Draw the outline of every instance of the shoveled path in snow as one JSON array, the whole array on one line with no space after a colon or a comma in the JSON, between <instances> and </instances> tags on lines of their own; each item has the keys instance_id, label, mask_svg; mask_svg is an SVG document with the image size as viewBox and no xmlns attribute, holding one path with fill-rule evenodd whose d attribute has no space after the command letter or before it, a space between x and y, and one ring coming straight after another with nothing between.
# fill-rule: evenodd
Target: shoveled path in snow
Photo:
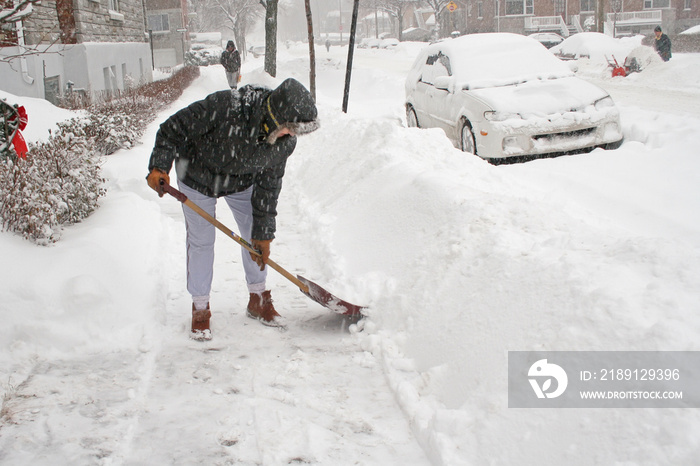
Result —
<instances>
[{"instance_id":1,"label":"shoveled path in snow","mask_svg":"<svg viewBox=\"0 0 700 466\"><path fill-rule=\"evenodd\" d=\"M153 326L145 329L137 350L99 351L72 358L38 359L25 379L12 382L16 385L3 404L3 422L0 433L0 465L124 465L319 464L323 465L376 464L429 465L386 383L383 372L372 355L361 350L348 327L353 323L313 302L282 277L271 273L269 280L278 309L288 318L287 332L266 327L244 316L247 299L238 245L220 233L217 239L214 292L212 298L214 340L198 343L187 338L191 303L184 287L184 222L178 201L166 198L157 201L162 210L161 274L153 277L163 298ZM302 274L310 263L301 244L305 242L294 230L294 220L289 207L280 214L280 238L272 244L281 264ZM218 208L219 220L234 228L232 216L223 204Z\"/></svg>"},{"instance_id":2,"label":"shoveled path in snow","mask_svg":"<svg viewBox=\"0 0 700 466\"><path fill-rule=\"evenodd\" d=\"M185 230L181 214L173 213L172 254L168 281L169 297L166 308L167 330L147 376L150 380L144 391L131 445L124 455L125 463L150 464L278 464L299 463L322 464L428 464L372 356L359 349L348 330L350 322L308 299L292 284L271 272L269 280L277 308L289 320L286 332L266 327L244 316L247 293L244 286L238 245L219 233L217 240L214 292L212 296L214 339L208 343L187 340L189 299L183 288L183 277L184 249L181 242ZM291 269L304 261L292 220L281 215L279 229L286 233L273 245L281 263ZM224 204L218 208L219 220L235 229L235 224Z\"/></svg>"}]
</instances>

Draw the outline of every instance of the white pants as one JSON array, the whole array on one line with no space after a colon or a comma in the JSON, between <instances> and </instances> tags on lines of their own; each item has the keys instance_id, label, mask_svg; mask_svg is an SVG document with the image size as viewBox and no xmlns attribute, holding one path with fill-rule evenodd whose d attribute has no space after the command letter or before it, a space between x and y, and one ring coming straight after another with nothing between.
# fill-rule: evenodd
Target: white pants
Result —
<instances>
[{"instance_id":1,"label":"white pants","mask_svg":"<svg viewBox=\"0 0 700 466\"><path fill-rule=\"evenodd\" d=\"M227 80L229 85L231 89L236 89L238 85L239 73L241 72L235 72L231 73L229 72L225 72Z\"/></svg>"},{"instance_id":2,"label":"white pants","mask_svg":"<svg viewBox=\"0 0 700 466\"><path fill-rule=\"evenodd\" d=\"M183 204L183 209L186 226L187 268L187 288L197 308L205 308L209 298L213 276L214 248L216 228L199 214ZM233 214L238 227L240 236L250 243L253 220L251 198L253 186L244 191L229 195L224 197ZM262 272L257 264L250 256L248 251L241 247L241 254L249 293L262 293L265 289L267 266ZM200 193L178 181L179 188L190 200L212 216L216 218L216 207L217 199Z\"/></svg>"}]
</instances>

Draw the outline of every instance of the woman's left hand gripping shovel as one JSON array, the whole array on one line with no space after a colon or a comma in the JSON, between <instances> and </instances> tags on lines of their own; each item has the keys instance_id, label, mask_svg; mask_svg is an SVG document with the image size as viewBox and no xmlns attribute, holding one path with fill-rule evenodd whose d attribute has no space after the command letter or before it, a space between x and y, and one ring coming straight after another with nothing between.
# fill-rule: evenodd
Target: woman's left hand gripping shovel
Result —
<instances>
[{"instance_id":1,"label":"woman's left hand gripping shovel","mask_svg":"<svg viewBox=\"0 0 700 466\"><path fill-rule=\"evenodd\" d=\"M299 275L295 276L293 275L271 259L268 259L267 265L271 267L293 283L298 286L301 291L310 298L325 307L339 314L350 316L362 316L362 311L365 307L354 305L335 296L317 284ZM261 254L249 243L206 212L200 207L188 199L186 195L163 181L161 185L164 191L171 195L197 213L229 237L238 243L247 250L257 255Z\"/></svg>"}]
</instances>

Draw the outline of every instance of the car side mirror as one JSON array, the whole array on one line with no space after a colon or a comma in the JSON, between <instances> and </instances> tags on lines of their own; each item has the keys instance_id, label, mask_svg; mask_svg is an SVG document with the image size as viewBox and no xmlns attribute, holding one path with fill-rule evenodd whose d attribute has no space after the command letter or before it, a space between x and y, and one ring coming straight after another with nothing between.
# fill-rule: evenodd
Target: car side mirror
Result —
<instances>
[{"instance_id":1,"label":"car side mirror","mask_svg":"<svg viewBox=\"0 0 700 466\"><path fill-rule=\"evenodd\" d=\"M441 76L434 79L434 84L435 88L446 91L452 93L454 92L454 79L450 76Z\"/></svg>"}]
</instances>

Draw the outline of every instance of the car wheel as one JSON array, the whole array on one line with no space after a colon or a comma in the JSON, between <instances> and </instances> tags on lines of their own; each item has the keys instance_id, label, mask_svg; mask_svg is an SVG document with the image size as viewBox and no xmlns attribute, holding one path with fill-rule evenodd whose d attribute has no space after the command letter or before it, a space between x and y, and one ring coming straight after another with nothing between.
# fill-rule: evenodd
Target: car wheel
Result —
<instances>
[{"instance_id":1,"label":"car wheel","mask_svg":"<svg viewBox=\"0 0 700 466\"><path fill-rule=\"evenodd\" d=\"M408 127L420 127L418 122L416 113L413 107L408 107L407 114L407 123Z\"/></svg>"},{"instance_id":2,"label":"car wheel","mask_svg":"<svg viewBox=\"0 0 700 466\"><path fill-rule=\"evenodd\" d=\"M476 148L474 135L471 126L469 122L463 119L460 135L460 147L462 151L472 154L476 155Z\"/></svg>"}]
</instances>

